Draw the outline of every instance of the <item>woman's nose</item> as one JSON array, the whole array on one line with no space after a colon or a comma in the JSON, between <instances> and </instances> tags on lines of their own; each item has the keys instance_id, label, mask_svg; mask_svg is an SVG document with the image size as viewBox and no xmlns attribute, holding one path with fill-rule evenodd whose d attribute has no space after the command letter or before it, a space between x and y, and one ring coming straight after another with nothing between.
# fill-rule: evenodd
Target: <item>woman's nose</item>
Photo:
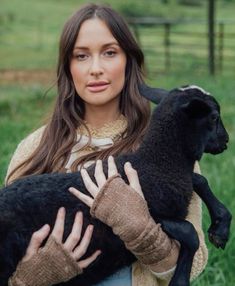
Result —
<instances>
[{"instance_id":1,"label":"woman's nose","mask_svg":"<svg viewBox=\"0 0 235 286\"><path fill-rule=\"evenodd\" d=\"M103 69L99 58L97 57L96 57L92 59L92 61L90 69L90 74L95 76L103 74Z\"/></svg>"}]
</instances>

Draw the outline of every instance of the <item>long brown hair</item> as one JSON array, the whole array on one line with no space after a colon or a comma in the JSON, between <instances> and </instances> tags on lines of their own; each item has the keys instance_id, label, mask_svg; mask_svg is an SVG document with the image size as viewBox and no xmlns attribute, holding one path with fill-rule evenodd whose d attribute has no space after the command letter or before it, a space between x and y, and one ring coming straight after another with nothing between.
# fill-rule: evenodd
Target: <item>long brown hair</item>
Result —
<instances>
[{"instance_id":1,"label":"long brown hair","mask_svg":"<svg viewBox=\"0 0 235 286\"><path fill-rule=\"evenodd\" d=\"M58 95L52 115L45 128L40 143L28 159L23 162L8 175L8 180L17 170L21 172L17 177L23 177L29 175L62 171L63 167L68 159L72 148L76 141L77 129L80 125L85 125L83 120L84 116L84 103L77 93L72 78L70 71L70 62L75 42L81 26L84 21L96 17L104 21L110 30L112 34L126 54L127 59L125 75L125 83L120 98L120 111L127 119L127 128L123 134L121 139L110 148L106 150L95 152L77 160L73 170L80 164L93 159L105 158L109 155L116 155L125 152L133 151L139 144L147 127L150 116L150 106L147 100L140 95L138 90L138 86L143 80L144 56L123 18L116 12L109 7L104 5L89 4L83 7L74 14L65 24L60 40L58 65L57 68L57 81Z\"/></svg>"}]
</instances>

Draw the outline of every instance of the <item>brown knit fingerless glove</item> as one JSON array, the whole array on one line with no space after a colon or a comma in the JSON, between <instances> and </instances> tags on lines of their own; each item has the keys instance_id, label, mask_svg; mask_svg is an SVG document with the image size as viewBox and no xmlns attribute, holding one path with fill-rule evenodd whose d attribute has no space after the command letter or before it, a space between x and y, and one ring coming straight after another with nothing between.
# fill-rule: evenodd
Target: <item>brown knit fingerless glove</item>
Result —
<instances>
[{"instance_id":1,"label":"brown knit fingerless glove","mask_svg":"<svg viewBox=\"0 0 235 286\"><path fill-rule=\"evenodd\" d=\"M127 247L143 264L156 267L159 272L167 270L174 266L175 264L178 252L178 245L175 241L170 239L163 231L160 224L156 224L150 215L146 201L132 188L125 183L119 175L116 175L108 179L106 183L100 191L95 199L91 209L91 215L97 218L112 228L114 233L120 237Z\"/></svg>"},{"instance_id":2,"label":"brown knit fingerless glove","mask_svg":"<svg viewBox=\"0 0 235 286\"><path fill-rule=\"evenodd\" d=\"M21 261L18 265L16 270L11 278L9 279L8 284L10 286L50 286L58 283L67 281L81 273L82 271L78 264L63 247L61 244L56 242L54 238L51 235L44 247L39 249L38 253L33 256L32 258L25 262Z\"/></svg>"}]
</instances>

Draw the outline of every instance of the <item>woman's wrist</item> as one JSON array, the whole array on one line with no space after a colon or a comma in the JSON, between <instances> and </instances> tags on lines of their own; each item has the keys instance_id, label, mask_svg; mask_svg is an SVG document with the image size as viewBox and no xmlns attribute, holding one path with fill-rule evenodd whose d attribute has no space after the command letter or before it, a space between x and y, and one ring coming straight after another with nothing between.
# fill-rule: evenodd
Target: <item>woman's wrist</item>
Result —
<instances>
[{"instance_id":1,"label":"woman's wrist","mask_svg":"<svg viewBox=\"0 0 235 286\"><path fill-rule=\"evenodd\" d=\"M149 265L150 270L155 273L157 277L158 273L161 277L161 274L165 274L174 270L176 266L179 254L180 246L178 242L167 237L166 239L169 240L170 245L171 243L170 252L168 253L166 252L164 258L156 263ZM163 231L163 235L167 235L164 233Z\"/></svg>"},{"instance_id":2,"label":"woman's wrist","mask_svg":"<svg viewBox=\"0 0 235 286\"><path fill-rule=\"evenodd\" d=\"M109 178L96 197L93 204L91 208L91 215L97 218L112 228L114 233L118 235L126 243L135 239L139 237L144 230L150 218L146 201L131 187L125 183L123 179L119 175Z\"/></svg>"},{"instance_id":3,"label":"woman's wrist","mask_svg":"<svg viewBox=\"0 0 235 286\"><path fill-rule=\"evenodd\" d=\"M33 257L26 261L22 261L19 263L15 272L9 281L9 285L14 286L49 286L58 283L67 281L74 277L82 272L81 268L79 267L77 263L63 247L61 243L60 245L52 236L50 236L45 246L38 251Z\"/></svg>"}]
</instances>

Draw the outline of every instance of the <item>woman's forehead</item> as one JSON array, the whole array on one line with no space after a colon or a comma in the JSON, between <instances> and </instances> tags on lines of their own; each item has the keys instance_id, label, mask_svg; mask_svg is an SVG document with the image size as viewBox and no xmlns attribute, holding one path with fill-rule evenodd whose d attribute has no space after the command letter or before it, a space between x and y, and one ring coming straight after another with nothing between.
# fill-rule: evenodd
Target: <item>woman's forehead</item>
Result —
<instances>
[{"instance_id":1,"label":"woman's forehead","mask_svg":"<svg viewBox=\"0 0 235 286\"><path fill-rule=\"evenodd\" d=\"M106 45L118 44L117 40L116 40L105 22L97 18L93 18L83 22L81 26L75 43L75 47L88 47L91 45L98 44L103 46L104 45L108 46Z\"/></svg>"}]
</instances>

